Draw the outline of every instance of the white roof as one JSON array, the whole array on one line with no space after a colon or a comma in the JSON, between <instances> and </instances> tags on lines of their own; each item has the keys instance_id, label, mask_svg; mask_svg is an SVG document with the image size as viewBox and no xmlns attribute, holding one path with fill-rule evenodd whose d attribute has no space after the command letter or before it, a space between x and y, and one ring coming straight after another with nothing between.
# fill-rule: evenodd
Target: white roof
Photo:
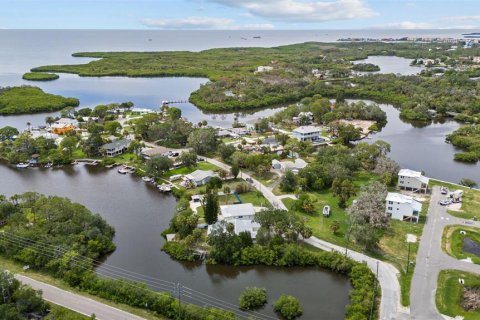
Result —
<instances>
[{"instance_id":1,"label":"white roof","mask_svg":"<svg viewBox=\"0 0 480 320\"><path fill-rule=\"evenodd\" d=\"M415 210L420 211L422 207L421 203L413 199L413 197L405 195L398 193L391 193L389 192L386 197L386 201L390 201L400 203L408 204Z\"/></svg>"},{"instance_id":2,"label":"white roof","mask_svg":"<svg viewBox=\"0 0 480 320\"><path fill-rule=\"evenodd\" d=\"M299 133L302 134L306 134L311 133L320 132L320 128L313 126L302 126L293 130L293 132Z\"/></svg>"},{"instance_id":3,"label":"white roof","mask_svg":"<svg viewBox=\"0 0 480 320\"><path fill-rule=\"evenodd\" d=\"M211 170L206 171L204 170L197 170L185 176L189 179L195 181L201 181L208 177L211 177L215 175L215 173Z\"/></svg>"},{"instance_id":4,"label":"white roof","mask_svg":"<svg viewBox=\"0 0 480 320\"><path fill-rule=\"evenodd\" d=\"M241 216L253 216L255 215L255 211L254 206L250 203L241 203L243 204L228 205L224 205L220 206L221 215L225 218L235 218Z\"/></svg>"},{"instance_id":5,"label":"white roof","mask_svg":"<svg viewBox=\"0 0 480 320\"><path fill-rule=\"evenodd\" d=\"M246 231L250 232L252 238L256 239L257 230L261 227L259 223L252 220L248 220L236 219L234 222L234 231L237 235L241 232L246 232Z\"/></svg>"},{"instance_id":6,"label":"white roof","mask_svg":"<svg viewBox=\"0 0 480 320\"><path fill-rule=\"evenodd\" d=\"M416 178L423 182L428 184L429 180L429 178L422 175L422 173L420 172L408 169L401 169L398 174L400 176L404 176L414 178Z\"/></svg>"}]
</instances>

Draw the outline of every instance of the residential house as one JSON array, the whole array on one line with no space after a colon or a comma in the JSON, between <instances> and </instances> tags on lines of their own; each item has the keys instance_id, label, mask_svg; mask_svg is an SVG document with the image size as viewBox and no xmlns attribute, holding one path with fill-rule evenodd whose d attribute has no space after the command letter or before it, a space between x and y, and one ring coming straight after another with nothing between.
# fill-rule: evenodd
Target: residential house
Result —
<instances>
[{"instance_id":1,"label":"residential house","mask_svg":"<svg viewBox=\"0 0 480 320\"><path fill-rule=\"evenodd\" d=\"M293 137L300 141L310 141L314 142L319 141L323 141L323 140L320 135L321 130L317 127L313 126L302 126L293 130Z\"/></svg>"},{"instance_id":2,"label":"residential house","mask_svg":"<svg viewBox=\"0 0 480 320\"><path fill-rule=\"evenodd\" d=\"M480 56L474 56L472 59L473 62L476 63L480 63Z\"/></svg>"},{"instance_id":3,"label":"residential house","mask_svg":"<svg viewBox=\"0 0 480 320\"><path fill-rule=\"evenodd\" d=\"M158 147L142 149L141 154L145 159L149 159L158 156L167 156L170 154L171 150L162 146L158 146Z\"/></svg>"},{"instance_id":4,"label":"residential house","mask_svg":"<svg viewBox=\"0 0 480 320\"><path fill-rule=\"evenodd\" d=\"M424 193L428 192L428 188L429 178L424 176L421 172L414 171L409 169L401 169L398 174L398 186L400 189L409 190L415 192L424 192Z\"/></svg>"},{"instance_id":5,"label":"residential house","mask_svg":"<svg viewBox=\"0 0 480 320\"><path fill-rule=\"evenodd\" d=\"M422 207L421 203L413 199L413 197L404 195L399 193L388 193L386 199L386 214L393 219L404 221L410 221L418 223L419 218Z\"/></svg>"},{"instance_id":6,"label":"residential house","mask_svg":"<svg viewBox=\"0 0 480 320\"><path fill-rule=\"evenodd\" d=\"M276 160L276 159L272 160L272 168L275 169L285 172L291 170L294 174L298 174L299 171L304 168L309 164L302 159L298 158L294 160L296 161L280 161Z\"/></svg>"},{"instance_id":7,"label":"residential house","mask_svg":"<svg viewBox=\"0 0 480 320\"><path fill-rule=\"evenodd\" d=\"M197 170L187 175L185 175L185 179L189 181L196 186L199 186L204 185L213 177L217 175L211 170L206 171L204 170Z\"/></svg>"},{"instance_id":8,"label":"residential house","mask_svg":"<svg viewBox=\"0 0 480 320\"><path fill-rule=\"evenodd\" d=\"M208 229L207 234L209 234L216 228L220 228L224 229L228 223L234 224L234 231L237 235L241 232L249 232L254 240L258 231L260 227L259 223L254 221L256 211L251 203L240 203L242 204L228 205L224 205L220 206L220 214L218 218L220 220L216 224L209 226Z\"/></svg>"},{"instance_id":9,"label":"residential house","mask_svg":"<svg viewBox=\"0 0 480 320\"><path fill-rule=\"evenodd\" d=\"M102 153L106 156L109 157L113 157L121 154L125 152L128 148L131 142L131 140L127 139L120 139L104 145L101 148Z\"/></svg>"},{"instance_id":10,"label":"residential house","mask_svg":"<svg viewBox=\"0 0 480 320\"><path fill-rule=\"evenodd\" d=\"M67 133L73 130L78 127L78 121L74 119L66 118L61 118L53 123L51 126L51 132L55 134L62 135Z\"/></svg>"}]
</instances>

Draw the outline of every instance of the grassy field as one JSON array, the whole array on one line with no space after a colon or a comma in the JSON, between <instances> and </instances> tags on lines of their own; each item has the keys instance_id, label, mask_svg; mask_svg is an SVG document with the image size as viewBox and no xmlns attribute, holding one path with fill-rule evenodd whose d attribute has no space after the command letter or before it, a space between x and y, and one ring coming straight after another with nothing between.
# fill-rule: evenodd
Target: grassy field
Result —
<instances>
[{"instance_id":1,"label":"grassy field","mask_svg":"<svg viewBox=\"0 0 480 320\"><path fill-rule=\"evenodd\" d=\"M476 228L469 227L463 226L450 226L444 229L442 239L442 248L445 252L454 257L458 259L462 259L471 258L474 263L480 264L480 257L469 253L463 252L463 239L467 237L480 244L480 229ZM460 231L464 231L467 233L465 235L461 235Z\"/></svg>"},{"instance_id":2,"label":"grassy field","mask_svg":"<svg viewBox=\"0 0 480 320\"><path fill-rule=\"evenodd\" d=\"M168 178L174 175L179 175L177 174L185 175L190 173L196 170L211 170L215 171L219 170L219 168L212 164L205 162L198 162L196 166L194 167L183 167L176 169L171 170L164 174L162 178L169 180L168 179Z\"/></svg>"},{"instance_id":3,"label":"grassy field","mask_svg":"<svg viewBox=\"0 0 480 320\"><path fill-rule=\"evenodd\" d=\"M47 274L37 271L29 270L25 272L22 268L24 266L0 256L0 265L4 269L8 270L12 272L24 275L36 280L49 284L67 291L69 291L86 297L125 311L136 315L144 318L148 320L162 320L166 318L155 315L152 313L145 310L134 308L127 305L117 303L91 295L69 286L61 280L54 278ZM75 320L77 318L72 318Z\"/></svg>"},{"instance_id":4,"label":"grassy field","mask_svg":"<svg viewBox=\"0 0 480 320\"><path fill-rule=\"evenodd\" d=\"M425 221L425 217L428 210L428 199L423 204L420 220L418 224L394 220L390 220L390 227L384 234L380 240L378 252L367 252L350 240L348 244L348 247L354 250L364 252L379 259L389 262L396 266L400 272L400 282L402 290L402 304L407 306L410 304L409 295L411 279L413 275L414 265L418 248L418 242L421 235ZM318 192L310 192L308 193L315 201L316 212L311 215L299 212L307 221L307 225L312 228L314 236L326 241L342 246L347 246L347 237L348 223L346 210L338 206L338 199L334 197L329 190ZM367 185L378 179L378 177L367 172L359 172L354 177L354 183L357 189L357 194L362 186ZM410 244L410 265L408 275L406 272L408 261L408 243L406 242L407 234L412 234L417 236L417 243ZM322 210L325 205L331 206L331 216L326 218L321 214ZM335 234L331 231L331 226L335 220L339 222L340 228ZM288 209L292 207L295 200L287 198L283 200ZM347 205L350 206L354 196ZM275 193L281 193L277 189Z\"/></svg>"},{"instance_id":5,"label":"grassy field","mask_svg":"<svg viewBox=\"0 0 480 320\"><path fill-rule=\"evenodd\" d=\"M436 294L436 304L438 309L441 313L452 317L461 316L466 320L476 320L480 319L480 310L466 312L460 305L462 294L462 286L459 282L460 278L465 279L465 286L480 286L480 275L477 275L465 272L454 270L445 270L440 273L438 280L438 286Z\"/></svg>"},{"instance_id":6,"label":"grassy field","mask_svg":"<svg viewBox=\"0 0 480 320\"><path fill-rule=\"evenodd\" d=\"M471 189L467 187L463 187L456 185L445 183L435 180L430 180L430 186L444 186L448 188L453 191L454 190L460 189L464 191L464 195L462 200L462 204L461 211L457 211L449 210L449 214L461 218L467 219L471 219L475 217L480 220L480 191L475 189Z\"/></svg>"}]
</instances>

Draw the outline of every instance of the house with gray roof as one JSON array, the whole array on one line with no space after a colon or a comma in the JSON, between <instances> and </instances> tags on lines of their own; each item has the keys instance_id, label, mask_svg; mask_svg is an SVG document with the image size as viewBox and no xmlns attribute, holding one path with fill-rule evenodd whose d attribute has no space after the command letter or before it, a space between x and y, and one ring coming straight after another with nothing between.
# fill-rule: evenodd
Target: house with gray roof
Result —
<instances>
[{"instance_id":1,"label":"house with gray roof","mask_svg":"<svg viewBox=\"0 0 480 320\"><path fill-rule=\"evenodd\" d=\"M108 157L113 157L121 154L125 152L128 148L131 142L131 140L127 139L120 139L107 144L105 144L100 148L103 154Z\"/></svg>"},{"instance_id":2,"label":"house with gray roof","mask_svg":"<svg viewBox=\"0 0 480 320\"><path fill-rule=\"evenodd\" d=\"M206 170L208 171L202 170L197 170L187 175L184 177L196 186L198 186L205 185L212 177L216 176L215 172L211 170Z\"/></svg>"}]
</instances>

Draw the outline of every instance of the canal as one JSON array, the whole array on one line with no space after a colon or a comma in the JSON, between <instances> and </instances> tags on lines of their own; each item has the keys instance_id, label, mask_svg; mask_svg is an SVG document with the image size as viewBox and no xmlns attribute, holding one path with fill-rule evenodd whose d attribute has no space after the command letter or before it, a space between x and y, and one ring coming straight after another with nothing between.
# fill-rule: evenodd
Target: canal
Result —
<instances>
[{"instance_id":1,"label":"canal","mask_svg":"<svg viewBox=\"0 0 480 320\"><path fill-rule=\"evenodd\" d=\"M165 240L160 236L160 232L168 227L176 202L174 197L162 194L135 176L118 174L115 170L110 170L80 165L57 169L31 169L21 170L2 164L0 168L0 193L9 196L27 191L34 191L46 194L67 197L84 205L107 220L116 230L115 243L117 248L105 261L106 265L135 272L143 278L147 277L178 283L208 295L237 305L239 295L246 286L266 287L269 297L269 305L260 313L274 315L271 305L281 294L290 294L299 298L304 311L303 319L343 319L349 291L351 287L348 278L331 272L314 268L280 268L260 266L252 267L237 267L191 263L181 263L173 260L159 249ZM100 268L98 272L110 274L111 267ZM117 274L121 269L115 269Z\"/></svg>"}]
</instances>

